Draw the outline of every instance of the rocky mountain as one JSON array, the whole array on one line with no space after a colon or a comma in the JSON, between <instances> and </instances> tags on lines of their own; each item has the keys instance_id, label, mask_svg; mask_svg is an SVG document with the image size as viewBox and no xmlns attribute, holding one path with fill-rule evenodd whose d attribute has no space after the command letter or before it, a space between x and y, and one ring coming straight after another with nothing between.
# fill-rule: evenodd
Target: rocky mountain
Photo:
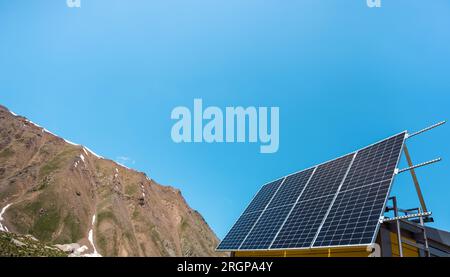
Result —
<instances>
[{"instance_id":1,"label":"rocky mountain","mask_svg":"<svg viewBox=\"0 0 450 277\"><path fill-rule=\"evenodd\" d=\"M200 214L189 207L179 190L172 187L159 185L144 174L125 167L113 161L99 156L84 146L74 144L55 135L25 118L14 114L4 107L0 105L0 231L8 231L16 234L31 235L43 243L65 245L76 244L82 246L86 255L121 256L213 256L218 254L214 250L218 243L218 239Z\"/></svg>"}]
</instances>

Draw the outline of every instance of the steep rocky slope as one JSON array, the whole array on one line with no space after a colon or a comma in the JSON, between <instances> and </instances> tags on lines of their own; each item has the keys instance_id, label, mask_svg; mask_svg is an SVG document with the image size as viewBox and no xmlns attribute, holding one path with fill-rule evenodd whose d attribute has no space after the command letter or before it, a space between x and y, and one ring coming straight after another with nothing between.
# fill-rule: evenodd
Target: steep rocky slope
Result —
<instances>
[{"instance_id":1,"label":"steep rocky slope","mask_svg":"<svg viewBox=\"0 0 450 277\"><path fill-rule=\"evenodd\" d=\"M0 107L0 229L19 234L30 234L44 243L57 244L65 244L76 243L87 246L86 253L98 253L104 256L212 256L217 254L214 250L218 240L200 214L190 208L178 189L159 185L144 174L127 168L107 159L100 157L85 147L71 143L54 135L23 117L11 113L4 106Z\"/></svg>"}]
</instances>

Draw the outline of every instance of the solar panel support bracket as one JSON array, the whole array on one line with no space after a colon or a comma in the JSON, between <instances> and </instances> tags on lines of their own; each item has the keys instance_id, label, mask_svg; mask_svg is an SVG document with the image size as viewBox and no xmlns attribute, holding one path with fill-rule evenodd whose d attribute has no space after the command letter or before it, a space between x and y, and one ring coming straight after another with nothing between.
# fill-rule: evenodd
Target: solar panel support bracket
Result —
<instances>
[{"instance_id":1,"label":"solar panel support bracket","mask_svg":"<svg viewBox=\"0 0 450 277\"><path fill-rule=\"evenodd\" d=\"M441 161L441 158L435 159L430 161L415 165L414 166L406 144L406 142L403 147L403 151L405 154L406 159L408 163L408 168L400 169L396 168L394 173L397 175L398 174L406 171L410 171L415 187L421 206L422 212L427 213L428 211L424 199L415 170L417 168L435 163ZM413 137L426 132L443 125L447 122L445 120L435 124L418 131L411 134L407 133L406 135L406 139ZM426 217L426 220L430 220L433 221L432 218ZM420 220L423 220L422 216Z\"/></svg>"},{"instance_id":2,"label":"solar panel support bracket","mask_svg":"<svg viewBox=\"0 0 450 277\"><path fill-rule=\"evenodd\" d=\"M391 218L385 218L381 219L381 222L388 222L400 220L414 218L427 217L432 215L432 213L430 212L423 212L421 213L410 214L408 215L398 216Z\"/></svg>"},{"instance_id":3,"label":"solar panel support bracket","mask_svg":"<svg viewBox=\"0 0 450 277\"><path fill-rule=\"evenodd\" d=\"M418 135L424 133L433 129L442 125L446 123L445 119L444 121L442 121L430 126L418 131L411 134L407 134L406 138L408 139Z\"/></svg>"},{"instance_id":4,"label":"solar panel support bracket","mask_svg":"<svg viewBox=\"0 0 450 277\"><path fill-rule=\"evenodd\" d=\"M441 158L438 158L425 162L415 165L413 165L403 169L398 169L396 170L397 174L399 174L406 171L410 171L415 169L421 167L432 164L438 162L442 161L442 159Z\"/></svg>"},{"instance_id":5,"label":"solar panel support bracket","mask_svg":"<svg viewBox=\"0 0 450 277\"><path fill-rule=\"evenodd\" d=\"M388 198L393 201L393 207L387 209L387 211L392 210L394 211L394 217L390 218L386 218L384 217L380 218L380 223L395 222L396 228L399 256L403 258L403 248L402 243L416 247L423 250L425 253L426 257L430 257L431 253L429 247L427 232L425 225L425 220L431 217L432 213L430 212L424 211L420 208L410 209L406 210L398 208L396 196ZM423 245L417 245L413 243L410 243L406 240L402 240L400 223L408 224L412 226L420 229L423 235ZM414 224L407 219L414 219L412 218L418 219L418 225ZM405 213L405 215L399 215L400 211Z\"/></svg>"}]
</instances>

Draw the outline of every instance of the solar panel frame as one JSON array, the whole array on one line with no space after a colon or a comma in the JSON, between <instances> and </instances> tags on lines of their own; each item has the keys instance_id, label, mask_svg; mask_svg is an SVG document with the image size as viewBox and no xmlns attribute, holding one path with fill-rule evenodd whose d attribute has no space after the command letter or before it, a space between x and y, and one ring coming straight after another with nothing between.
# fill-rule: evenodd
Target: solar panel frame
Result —
<instances>
[{"instance_id":1,"label":"solar panel frame","mask_svg":"<svg viewBox=\"0 0 450 277\"><path fill-rule=\"evenodd\" d=\"M300 170L287 175L281 178L275 179L264 184L261 188L265 185L274 182L283 178L283 182L288 177L295 174L318 167L322 165L344 157L351 154L356 155L358 152L371 147L379 143L402 134L404 135L403 142L401 148L400 153L397 160L396 167L397 168L403 152L404 143L407 138L407 130L401 132L373 143L357 150L323 162L314 166L309 167L305 169ZM287 248L265 249L268 250L298 250L316 248L338 248L352 246L368 246L374 242L379 231L380 225L378 222L372 239L372 243L368 244L354 244L348 245L326 246L315 246L296 248ZM394 171L393 177L391 179L384 203L383 207L380 213L380 218L382 217L387 204L387 200L390 194L392 186L396 175ZM241 251L239 248L235 249L219 249L220 243L216 250L217 251ZM248 249L243 249L242 251L253 251ZM290 216L290 212L286 217L286 221L289 216ZM283 183L281 183L277 191L277 193L279 189ZM315 173L314 171L310 177L312 177ZM264 250L262 249L253 249L256 250ZM340 192L336 192L336 196ZM278 234L277 234L274 239L275 240ZM258 223L256 222L253 227ZM247 235L252 231L250 230ZM277 194L275 193L273 197ZM267 206L271 203L269 202ZM331 207L333 203L329 206ZM239 216L238 220L241 218ZM320 229L317 231L320 232Z\"/></svg>"},{"instance_id":2,"label":"solar panel frame","mask_svg":"<svg viewBox=\"0 0 450 277\"><path fill-rule=\"evenodd\" d=\"M379 219L381 219L382 218L386 208L388 199L390 194L397 174L394 168L394 172L392 178L391 178L387 193L385 198L383 206L379 215ZM398 156L395 168L398 168L398 166L400 162L401 157L403 156L404 150L405 142L408 137L408 133L405 129L405 131L391 137L394 137L398 135L403 134L403 138L401 146L400 153ZM377 235L380 229L381 224L379 223L378 223L375 230L374 235L373 234L371 245L375 242Z\"/></svg>"}]
</instances>

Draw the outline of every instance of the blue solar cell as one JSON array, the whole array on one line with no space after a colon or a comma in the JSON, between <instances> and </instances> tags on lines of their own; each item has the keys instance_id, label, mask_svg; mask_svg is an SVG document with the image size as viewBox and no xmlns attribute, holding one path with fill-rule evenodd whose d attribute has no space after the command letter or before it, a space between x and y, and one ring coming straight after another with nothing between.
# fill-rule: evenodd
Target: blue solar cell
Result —
<instances>
[{"instance_id":1,"label":"blue solar cell","mask_svg":"<svg viewBox=\"0 0 450 277\"><path fill-rule=\"evenodd\" d=\"M403 133L378 143L372 146L360 150L357 155L350 171L340 191L342 191L391 179L393 176L402 147L405 133Z\"/></svg>"},{"instance_id":2,"label":"blue solar cell","mask_svg":"<svg viewBox=\"0 0 450 277\"><path fill-rule=\"evenodd\" d=\"M267 249L270 245L273 239L286 217L289 212L292 208L293 204L287 205L265 210L263 214L254 227L242 245L239 249L255 250L256 249Z\"/></svg>"},{"instance_id":3,"label":"blue solar cell","mask_svg":"<svg viewBox=\"0 0 450 277\"><path fill-rule=\"evenodd\" d=\"M252 228L255 223L262 213L262 210L257 212L243 214L238 220L226 236L222 241L217 248L219 250L234 250L238 249L249 232Z\"/></svg>"},{"instance_id":4,"label":"blue solar cell","mask_svg":"<svg viewBox=\"0 0 450 277\"><path fill-rule=\"evenodd\" d=\"M309 247L322 221L334 196L330 195L328 196L307 200L297 203L294 208L288 219L275 239L270 249L279 249L300 248Z\"/></svg>"},{"instance_id":5,"label":"blue solar cell","mask_svg":"<svg viewBox=\"0 0 450 277\"><path fill-rule=\"evenodd\" d=\"M253 212L258 211L264 210L267 205L278 189L284 178L277 180L263 186L260 190L256 195L244 212L244 214Z\"/></svg>"},{"instance_id":6,"label":"blue solar cell","mask_svg":"<svg viewBox=\"0 0 450 277\"><path fill-rule=\"evenodd\" d=\"M343 178L347 171L353 158L354 154L351 154L323 164L318 166L308 185L302 195L300 201L309 199L313 199L319 197L323 197L329 195L334 195L342 182Z\"/></svg>"},{"instance_id":7,"label":"blue solar cell","mask_svg":"<svg viewBox=\"0 0 450 277\"><path fill-rule=\"evenodd\" d=\"M353 158L354 154L351 154L318 166L304 192L299 199L293 210L282 227L278 235L275 239L271 249L301 248L310 246L337 191L345 176Z\"/></svg>"},{"instance_id":8,"label":"blue solar cell","mask_svg":"<svg viewBox=\"0 0 450 277\"><path fill-rule=\"evenodd\" d=\"M283 182L284 178L274 181L263 186L255 196L249 205L241 216L220 244L217 249L220 250L233 250L238 249L253 226L256 222L277 191L279 187Z\"/></svg>"},{"instance_id":9,"label":"blue solar cell","mask_svg":"<svg viewBox=\"0 0 450 277\"><path fill-rule=\"evenodd\" d=\"M374 242L379 219L383 213L383 209L388 195L394 174L401 152L405 136L405 132L357 152L356 157L347 177L340 190L321 229L313 246L318 247L366 244L370 244Z\"/></svg>"},{"instance_id":10,"label":"blue solar cell","mask_svg":"<svg viewBox=\"0 0 450 277\"><path fill-rule=\"evenodd\" d=\"M294 204L302 191L303 191L315 168L312 168L289 176L288 175L279 190L277 194L275 195L268 208L271 208L285 205Z\"/></svg>"},{"instance_id":11,"label":"blue solar cell","mask_svg":"<svg viewBox=\"0 0 450 277\"><path fill-rule=\"evenodd\" d=\"M340 246L351 245L368 244L372 243L379 218L385 202L385 199L389 189L390 181L385 181L380 183L369 185L339 193L337 198L313 246L319 247L330 246Z\"/></svg>"}]
</instances>

